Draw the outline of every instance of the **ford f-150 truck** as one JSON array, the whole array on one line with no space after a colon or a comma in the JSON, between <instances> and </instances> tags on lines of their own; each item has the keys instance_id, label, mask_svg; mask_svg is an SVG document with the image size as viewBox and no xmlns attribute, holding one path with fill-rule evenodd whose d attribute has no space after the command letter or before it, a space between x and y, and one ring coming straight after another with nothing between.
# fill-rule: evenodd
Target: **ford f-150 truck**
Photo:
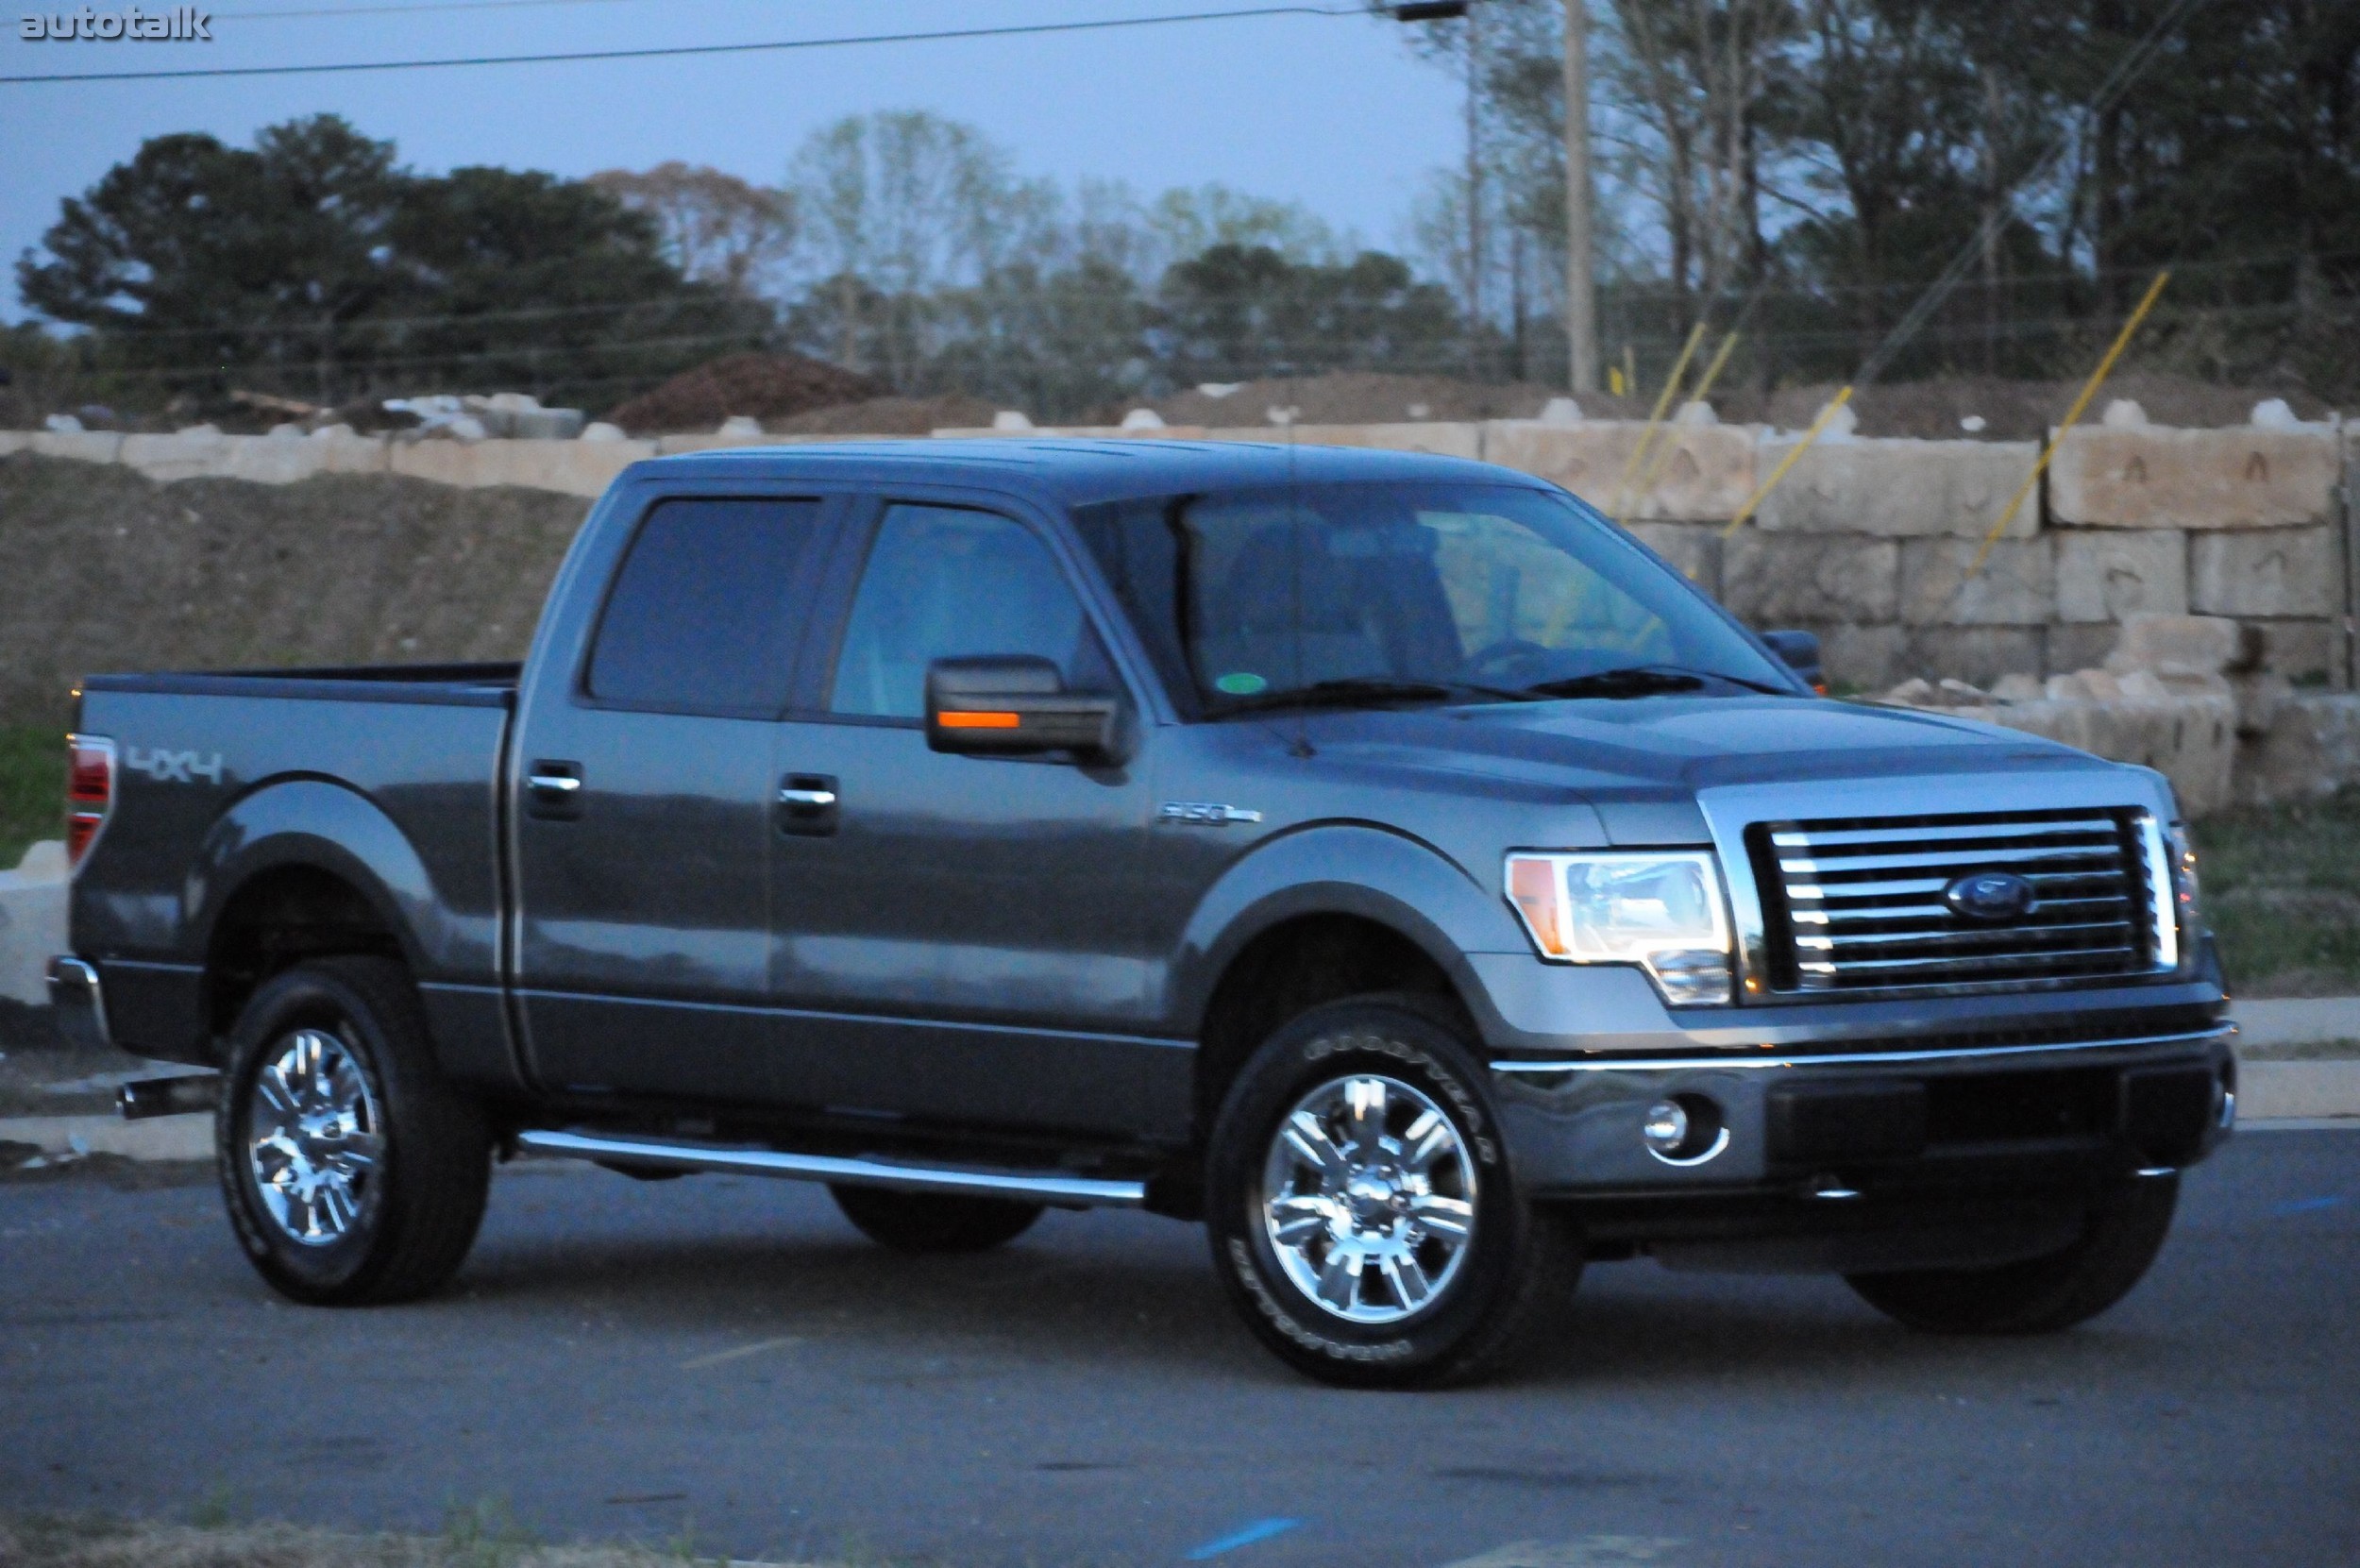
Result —
<instances>
[{"instance_id":1,"label":"ford f-150 truck","mask_svg":"<svg viewBox=\"0 0 2360 1568\"><path fill-rule=\"evenodd\" d=\"M272 1287L309 1304L375 1303L434 1291L463 1265L500 1157L571 1155L639 1178L734 1171L823 1181L851 1223L888 1247L942 1254L1008 1242L1049 1206L1133 1206L1206 1224L1215 1266L1245 1321L1279 1357L1333 1382L1393 1386L1470 1378L1550 1332L1585 1260L1831 1272L1903 1324L1947 1333L2054 1331L2102 1311L2136 1284L2166 1237L2181 1177L2234 1123L2233 1033L2180 814L2165 779L1999 728L1820 697L1811 637L1749 632L1633 538L1556 486L1494 466L1423 455L1172 441L993 440L739 450L644 462L622 474L579 531L522 665L93 676L79 692L69 789L72 951L51 966L57 1002L132 1051L217 1070L218 1172L237 1239Z\"/></svg>"}]
</instances>

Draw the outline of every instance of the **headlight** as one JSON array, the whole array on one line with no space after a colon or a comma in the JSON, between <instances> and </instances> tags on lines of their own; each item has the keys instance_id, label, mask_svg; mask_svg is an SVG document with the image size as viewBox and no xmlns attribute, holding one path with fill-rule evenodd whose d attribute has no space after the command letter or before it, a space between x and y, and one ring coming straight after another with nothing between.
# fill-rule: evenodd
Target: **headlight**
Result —
<instances>
[{"instance_id":1,"label":"headlight","mask_svg":"<svg viewBox=\"0 0 2360 1568\"><path fill-rule=\"evenodd\" d=\"M1542 957L1554 962L1636 964L1646 968L1669 1002L1684 1004L1728 1003L1731 999L1730 940L1715 858L1709 851L1662 852L1513 853L1507 858L1507 891Z\"/></svg>"}]
</instances>

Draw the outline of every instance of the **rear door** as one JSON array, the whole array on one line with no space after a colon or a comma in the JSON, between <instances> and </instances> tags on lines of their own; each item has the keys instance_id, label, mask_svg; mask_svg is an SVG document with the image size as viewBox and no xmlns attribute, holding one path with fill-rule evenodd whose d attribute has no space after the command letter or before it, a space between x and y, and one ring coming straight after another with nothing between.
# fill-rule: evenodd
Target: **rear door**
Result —
<instances>
[{"instance_id":1,"label":"rear door","mask_svg":"<svg viewBox=\"0 0 2360 1568\"><path fill-rule=\"evenodd\" d=\"M778 1023L769 994L773 731L788 697L814 585L837 509L822 497L670 496L653 499L637 525L586 635L572 641L567 671L550 674L519 717L516 974L532 1067L544 1087L582 1094L630 1092L738 1101L775 1098Z\"/></svg>"}]
</instances>

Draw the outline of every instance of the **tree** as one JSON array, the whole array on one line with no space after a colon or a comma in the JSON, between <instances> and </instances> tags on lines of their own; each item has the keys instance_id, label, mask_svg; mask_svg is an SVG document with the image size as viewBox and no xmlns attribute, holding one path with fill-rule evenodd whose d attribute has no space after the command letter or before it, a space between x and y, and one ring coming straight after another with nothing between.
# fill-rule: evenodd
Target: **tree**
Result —
<instances>
[{"instance_id":1,"label":"tree","mask_svg":"<svg viewBox=\"0 0 2360 1568\"><path fill-rule=\"evenodd\" d=\"M713 284L742 299L758 296L769 272L791 253L798 230L793 193L761 187L715 168L671 160L642 172L611 170L590 176L588 183L655 221L668 261L690 280Z\"/></svg>"},{"instance_id":2,"label":"tree","mask_svg":"<svg viewBox=\"0 0 2360 1568\"><path fill-rule=\"evenodd\" d=\"M1271 247L1220 244L1171 268L1159 288L1155 341L1167 376L1179 384L1349 369L1430 371L1442 367L1460 334L1447 289L1417 280L1399 258L1364 251L1346 263L1294 263Z\"/></svg>"}]
</instances>

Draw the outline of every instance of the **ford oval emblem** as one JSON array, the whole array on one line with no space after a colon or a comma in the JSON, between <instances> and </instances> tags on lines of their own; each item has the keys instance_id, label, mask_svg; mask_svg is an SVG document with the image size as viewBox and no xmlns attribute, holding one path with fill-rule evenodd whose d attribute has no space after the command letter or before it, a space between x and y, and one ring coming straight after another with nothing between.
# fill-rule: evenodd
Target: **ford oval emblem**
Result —
<instances>
[{"instance_id":1,"label":"ford oval emblem","mask_svg":"<svg viewBox=\"0 0 2360 1568\"><path fill-rule=\"evenodd\" d=\"M2038 903L2035 886L2023 876L2001 870L1985 870L1958 877L1944 889L1943 901L1953 912L1965 919L1986 922L2019 919L2032 912Z\"/></svg>"}]
</instances>

